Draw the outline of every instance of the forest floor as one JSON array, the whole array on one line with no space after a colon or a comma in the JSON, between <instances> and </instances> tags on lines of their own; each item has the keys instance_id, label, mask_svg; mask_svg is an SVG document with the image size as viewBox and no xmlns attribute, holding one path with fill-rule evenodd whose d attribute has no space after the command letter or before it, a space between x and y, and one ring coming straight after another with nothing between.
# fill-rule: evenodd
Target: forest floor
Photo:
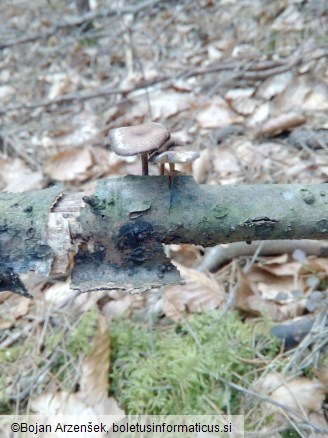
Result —
<instances>
[{"instance_id":1,"label":"forest floor","mask_svg":"<svg viewBox=\"0 0 328 438\"><path fill-rule=\"evenodd\" d=\"M243 0L123 1L96 0L88 14L78 14L74 1L4 0L0 3L0 190L14 192L42 189L60 181L67 191L85 190L97 179L141 173L136 157L118 157L109 148L108 129L152 121L162 123L175 135L200 154L198 161L178 169L191 173L199 184L326 183L328 176L328 4L323 0ZM69 288L70 278L44 279L28 274L24 278L34 301L5 291L0 294L0 414L35 412L93 413L204 414L222 413L245 414L246 436L294 437L328 436L327 412L328 358L327 349L328 259L323 256L328 242L296 241L286 246L283 242L221 245L211 250L191 245L170 245L169 252L187 283L133 296L117 291L102 291L80 295ZM272 326L286 344L294 342L293 348L284 348L282 341L271 338ZM304 331L302 336L286 334L283 323L288 321L295 332ZM151 165L150 174L158 175L158 169Z\"/></svg>"}]
</instances>

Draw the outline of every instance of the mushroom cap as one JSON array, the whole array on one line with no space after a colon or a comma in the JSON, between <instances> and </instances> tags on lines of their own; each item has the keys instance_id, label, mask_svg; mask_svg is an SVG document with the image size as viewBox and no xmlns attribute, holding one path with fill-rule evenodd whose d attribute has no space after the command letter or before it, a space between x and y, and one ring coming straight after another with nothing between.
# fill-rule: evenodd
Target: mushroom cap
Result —
<instances>
[{"instance_id":1,"label":"mushroom cap","mask_svg":"<svg viewBox=\"0 0 328 438\"><path fill-rule=\"evenodd\" d=\"M184 142L177 138L173 136L169 136L171 137L161 146L160 150L162 151L166 151L172 149L183 147L187 146L186 145Z\"/></svg>"},{"instance_id":2,"label":"mushroom cap","mask_svg":"<svg viewBox=\"0 0 328 438\"><path fill-rule=\"evenodd\" d=\"M137 125L112 129L109 132L109 138L112 148L118 155L125 156L129 156L156 150L164 144L170 137L170 132L162 125L158 123L146 123Z\"/></svg>"},{"instance_id":3,"label":"mushroom cap","mask_svg":"<svg viewBox=\"0 0 328 438\"><path fill-rule=\"evenodd\" d=\"M170 163L188 163L192 162L198 158L199 158L200 154L196 152L192 151L184 150L168 150L157 154L155 154L151 157L149 161L153 163L159 164Z\"/></svg>"}]
</instances>

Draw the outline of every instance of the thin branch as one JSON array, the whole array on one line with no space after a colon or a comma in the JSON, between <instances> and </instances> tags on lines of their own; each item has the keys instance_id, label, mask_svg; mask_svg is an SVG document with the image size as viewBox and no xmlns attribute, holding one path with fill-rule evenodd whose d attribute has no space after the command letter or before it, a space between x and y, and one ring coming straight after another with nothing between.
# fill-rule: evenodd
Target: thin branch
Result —
<instances>
[{"instance_id":1,"label":"thin branch","mask_svg":"<svg viewBox=\"0 0 328 438\"><path fill-rule=\"evenodd\" d=\"M30 103L0 109L0 114L6 114L10 112L26 109L33 109L41 107L48 107L52 105L58 105L76 101L83 101L111 95L121 95L126 96L138 90L146 89L160 83L166 83L171 84L176 80L180 78L188 78L227 70L235 70L234 74L230 77L229 81L237 79L243 79L262 80L274 75L287 71L298 64L300 60L299 57L290 60L286 60L286 64L279 67L271 68L267 70L262 70L263 66L263 62L255 62L249 63L248 67L241 68L243 61L230 61L223 63L216 64L206 68L200 68L192 70L188 69L178 72L174 77L170 76L162 76L152 80L143 82L135 86L128 89L115 89L105 86L93 91L78 93L73 93L65 94L55 99L51 100L38 101ZM311 58L312 59L317 59L328 56L328 51L325 51Z\"/></svg>"},{"instance_id":2,"label":"thin branch","mask_svg":"<svg viewBox=\"0 0 328 438\"><path fill-rule=\"evenodd\" d=\"M111 7L97 11L93 12L89 12L83 15L66 22L55 25L52 29L47 32L43 34L38 34L28 37L6 41L0 44L0 50L1 50L15 46L26 44L40 40L47 39L55 34L60 30L66 28L77 27L85 23L93 20L97 18L108 17L117 15L117 11ZM162 2L162 0L146 0L138 4L132 6L130 5L125 7L120 10L120 14L136 14L140 12L146 8L151 7Z\"/></svg>"}]
</instances>

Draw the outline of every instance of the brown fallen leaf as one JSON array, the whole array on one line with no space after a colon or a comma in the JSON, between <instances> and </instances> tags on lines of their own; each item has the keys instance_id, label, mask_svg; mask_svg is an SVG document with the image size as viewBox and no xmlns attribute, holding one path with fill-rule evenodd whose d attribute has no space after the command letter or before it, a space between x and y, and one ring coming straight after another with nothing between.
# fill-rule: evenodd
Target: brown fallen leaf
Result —
<instances>
[{"instance_id":1,"label":"brown fallen leaf","mask_svg":"<svg viewBox=\"0 0 328 438\"><path fill-rule=\"evenodd\" d=\"M192 164L192 174L198 184L203 184L207 182L208 177L212 170L213 165L212 164L212 151L209 149L203 149L205 150L201 151L199 159L195 160Z\"/></svg>"},{"instance_id":2,"label":"brown fallen leaf","mask_svg":"<svg viewBox=\"0 0 328 438\"><path fill-rule=\"evenodd\" d=\"M43 296L47 305L54 310L64 308L70 304L79 294L79 292L70 288L70 277L65 282L57 281L52 285L44 292Z\"/></svg>"},{"instance_id":3,"label":"brown fallen leaf","mask_svg":"<svg viewBox=\"0 0 328 438\"><path fill-rule=\"evenodd\" d=\"M94 337L92 350L88 356L84 358L81 364L81 372L79 398L87 404L93 407L94 411L99 414L106 414L103 410L102 402L108 398L109 382L109 363L110 351L108 327L105 318L101 315L99 315L99 322L98 329Z\"/></svg>"},{"instance_id":4,"label":"brown fallen leaf","mask_svg":"<svg viewBox=\"0 0 328 438\"><path fill-rule=\"evenodd\" d=\"M296 107L300 111L311 111L313 110L318 111L323 110L323 111L327 110L328 102L328 87L326 83L317 79L315 80L309 75L300 75L290 82L284 91L275 97L271 104L271 111L275 114L287 113L290 111L294 111Z\"/></svg>"},{"instance_id":5,"label":"brown fallen leaf","mask_svg":"<svg viewBox=\"0 0 328 438\"><path fill-rule=\"evenodd\" d=\"M62 391L63 392L49 393L45 393L39 396L30 398L30 407L33 412L40 415L76 415L83 416L87 417L90 422L89 418L94 418L95 414L93 411L92 407L88 405L78 398L76 393L70 393Z\"/></svg>"},{"instance_id":6,"label":"brown fallen leaf","mask_svg":"<svg viewBox=\"0 0 328 438\"><path fill-rule=\"evenodd\" d=\"M223 286L214 279L205 274L175 263L177 266L182 276L186 281L185 285L166 286L163 296L163 310L166 316L176 321L181 321L181 314L187 311L190 313L197 313L212 309L218 308L224 302L224 295Z\"/></svg>"},{"instance_id":7,"label":"brown fallen leaf","mask_svg":"<svg viewBox=\"0 0 328 438\"><path fill-rule=\"evenodd\" d=\"M203 107L199 112L196 118L200 128L215 128L227 126L227 125L237 123L241 123L244 119L233 111L232 111L225 100L220 97L215 97L217 98L211 99L210 103L206 103Z\"/></svg>"},{"instance_id":8,"label":"brown fallen leaf","mask_svg":"<svg viewBox=\"0 0 328 438\"><path fill-rule=\"evenodd\" d=\"M98 178L106 174L116 173L122 162L117 156L110 151L90 146L85 147L77 147L73 149L60 152L51 158L45 168L45 173L54 180L72 182L83 182L94 178Z\"/></svg>"},{"instance_id":9,"label":"brown fallen leaf","mask_svg":"<svg viewBox=\"0 0 328 438\"><path fill-rule=\"evenodd\" d=\"M289 299L282 302L276 302L272 297L277 297L280 291L284 293L288 286L292 291L290 280L272 276L266 272L266 276L260 271L256 273L256 267L250 271L255 273L255 278L252 278L251 272L246 275L240 268L237 272L238 290L236 301L237 308L256 316L263 315L269 316L274 321L281 321L301 315L303 313L306 303L306 299L300 299L294 298L290 293ZM263 275L264 281L257 281ZM281 286L278 285L280 281Z\"/></svg>"},{"instance_id":10,"label":"brown fallen leaf","mask_svg":"<svg viewBox=\"0 0 328 438\"><path fill-rule=\"evenodd\" d=\"M28 167L24 161L18 158L13 159L9 158L7 159L0 159L0 187L3 191L14 192L23 192L33 190L41 189L45 187L46 182L42 172L37 171L33 171Z\"/></svg>"},{"instance_id":11,"label":"brown fallen leaf","mask_svg":"<svg viewBox=\"0 0 328 438\"><path fill-rule=\"evenodd\" d=\"M261 126L256 133L256 136L263 136L261 135L273 136L277 135L284 131L288 131L307 122L306 119L303 115L296 113L292 113L285 114L279 115L281 116L271 118Z\"/></svg>"},{"instance_id":12,"label":"brown fallen leaf","mask_svg":"<svg viewBox=\"0 0 328 438\"><path fill-rule=\"evenodd\" d=\"M27 314L33 302L30 299L10 293L6 300L1 304L0 311L0 331L11 327L15 325L18 319Z\"/></svg>"},{"instance_id":13,"label":"brown fallen leaf","mask_svg":"<svg viewBox=\"0 0 328 438\"><path fill-rule=\"evenodd\" d=\"M254 88L246 88L244 89L231 89L226 93L225 98L230 107L237 113L241 115L249 115L253 114L255 110L259 103L257 100L252 97L254 93Z\"/></svg>"},{"instance_id":14,"label":"brown fallen leaf","mask_svg":"<svg viewBox=\"0 0 328 438\"><path fill-rule=\"evenodd\" d=\"M84 181L88 179L88 175L94 162L93 156L90 147L86 147L82 148L75 148L71 150L67 150L60 152L51 158L45 168L45 173L54 180L59 181Z\"/></svg>"},{"instance_id":15,"label":"brown fallen leaf","mask_svg":"<svg viewBox=\"0 0 328 438\"><path fill-rule=\"evenodd\" d=\"M291 71L283 73L270 77L263 82L259 87L257 91L256 96L264 98L265 100L269 100L280 93L283 92L293 79L293 75Z\"/></svg>"},{"instance_id":16,"label":"brown fallen leaf","mask_svg":"<svg viewBox=\"0 0 328 438\"><path fill-rule=\"evenodd\" d=\"M256 390L262 392L275 401L286 406L297 413L306 416L311 412L318 412L321 410L323 402L325 398L325 388L323 383L315 379L311 380L305 377L299 377L288 379L282 375L279 374L269 373L265 377L260 379L256 384ZM270 409L277 412L280 408L271 404Z\"/></svg>"},{"instance_id":17,"label":"brown fallen leaf","mask_svg":"<svg viewBox=\"0 0 328 438\"><path fill-rule=\"evenodd\" d=\"M328 391L328 369L327 365L323 365L316 369L312 369L312 371L316 378L322 382L325 386L326 390L327 393Z\"/></svg>"}]
</instances>

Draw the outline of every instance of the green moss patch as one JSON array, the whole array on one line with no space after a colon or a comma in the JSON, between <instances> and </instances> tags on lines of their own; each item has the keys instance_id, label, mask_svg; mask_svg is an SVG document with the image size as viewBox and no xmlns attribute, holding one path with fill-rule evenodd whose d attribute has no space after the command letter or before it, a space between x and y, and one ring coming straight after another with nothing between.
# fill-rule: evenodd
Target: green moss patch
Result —
<instances>
[{"instance_id":1,"label":"green moss patch","mask_svg":"<svg viewBox=\"0 0 328 438\"><path fill-rule=\"evenodd\" d=\"M248 360L254 357L254 340L253 329L242 322L236 313L222 314L216 310L202 314L193 316L184 323L176 325L150 327L146 323L125 320L114 323L111 330L112 354L112 391L121 406L130 414L151 414L155 415L188 414L209 414L224 410L228 406L232 413L240 414L240 393L224 383L219 379L224 379L247 386L253 379L252 367Z\"/></svg>"}]
</instances>

